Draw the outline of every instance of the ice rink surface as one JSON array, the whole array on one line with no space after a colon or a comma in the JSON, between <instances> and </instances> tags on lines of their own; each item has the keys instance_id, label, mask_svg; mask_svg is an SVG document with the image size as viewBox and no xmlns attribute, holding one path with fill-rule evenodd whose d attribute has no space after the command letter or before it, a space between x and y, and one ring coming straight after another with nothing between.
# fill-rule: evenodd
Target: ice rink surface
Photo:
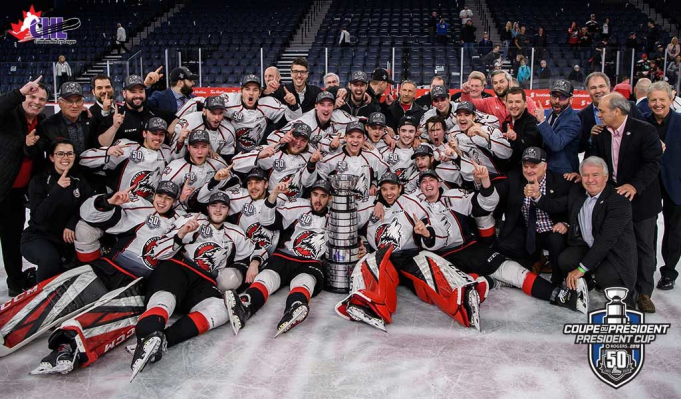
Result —
<instances>
[{"instance_id":1,"label":"ice rink surface","mask_svg":"<svg viewBox=\"0 0 681 399\"><path fill-rule=\"evenodd\" d=\"M0 399L93 398L193 399L212 398L411 398L532 398L549 399L572 398L681 398L681 285L670 291L654 291L653 298L658 313L645 316L649 323L672 323L669 333L646 347L643 369L633 381L616 391L602 382L589 370L587 345L574 345L574 337L561 334L565 323L587 323L587 316L527 296L520 289L506 288L493 290L481 307L481 332L463 327L434 306L423 303L408 290L398 288L398 308L387 334L363 324L344 320L334 313L334 306L343 296L324 292L312 300L309 318L291 331L274 339L276 324L282 316L287 288L273 295L264 308L248 321L246 326L236 338L228 324L170 349L160 362L148 365L133 383L129 383L131 357L120 345L94 364L64 376L33 376L27 375L47 352L47 334L0 361ZM592 291L590 309L602 309L605 301L602 293ZM0 303L8 300L3 269L0 273Z\"/></svg>"}]
</instances>

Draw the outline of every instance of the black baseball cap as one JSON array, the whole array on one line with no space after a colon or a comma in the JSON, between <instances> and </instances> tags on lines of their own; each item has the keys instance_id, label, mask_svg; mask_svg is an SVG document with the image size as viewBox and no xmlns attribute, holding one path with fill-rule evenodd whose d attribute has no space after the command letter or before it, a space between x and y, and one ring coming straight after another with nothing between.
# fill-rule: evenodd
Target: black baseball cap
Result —
<instances>
[{"instance_id":1,"label":"black baseball cap","mask_svg":"<svg viewBox=\"0 0 681 399\"><path fill-rule=\"evenodd\" d=\"M249 74L249 75L244 76L242 80L241 85L242 88L248 84L249 83L255 83L259 86L261 86L261 79L257 76L253 74Z\"/></svg>"},{"instance_id":2,"label":"black baseball cap","mask_svg":"<svg viewBox=\"0 0 681 399\"><path fill-rule=\"evenodd\" d=\"M474 114L476 110L475 105L471 102L465 101L458 103L455 113L457 113L461 111L467 112L471 114Z\"/></svg>"},{"instance_id":3,"label":"black baseball cap","mask_svg":"<svg viewBox=\"0 0 681 399\"><path fill-rule=\"evenodd\" d=\"M419 127L418 126L419 121L414 118L413 116L407 115L409 116L404 116L400 119L398 124L398 128L406 125L410 125L415 127Z\"/></svg>"},{"instance_id":4,"label":"black baseball cap","mask_svg":"<svg viewBox=\"0 0 681 399\"><path fill-rule=\"evenodd\" d=\"M198 80L200 75L193 74L188 68L183 66L184 67L179 67L172 70L168 79L173 82L186 79L193 80Z\"/></svg>"},{"instance_id":5,"label":"black baseball cap","mask_svg":"<svg viewBox=\"0 0 681 399\"><path fill-rule=\"evenodd\" d=\"M209 200L208 205L215 204L213 203L221 202L228 206L230 205L230 200L229 196L225 193L221 191L220 191L213 193L209 198Z\"/></svg>"},{"instance_id":6,"label":"black baseball cap","mask_svg":"<svg viewBox=\"0 0 681 399\"><path fill-rule=\"evenodd\" d=\"M144 80L141 76L132 74L125 78L124 83L124 89L129 90L136 86L145 86L144 84Z\"/></svg>"},{"instance_id":7,"label":"black baseball cap","mask_svg":"<svg viewBox=\"0 0 681 399\"><path fill-rule=\"evenodd\" d=\"M254 168L246 175L245 180L246 182L251 179L253 178L261 180L268 180L265 170L262 169L258 167Z\"/></svg>"},{"instance_id":8,"label":"black baseball cap","mask_svg":"<svg viewBox=\"0 0 681 399\"><path fill-rule=\"evenodd\" d=\"M223 96L208 96L204 102L204 108L209 109L207 110L222 109L226 109L226 107L225 100Z\"/></svg>"},{"instance_id":9,"label":"black baseball cap","mask_svg":"<svg viewBox=\"0 0 681 399\"><path fill-rule=\"evenodd\" d=\"M449 98L449 91L446 86L442 85L437 85L432 88L432 89L430 93L431 97L431 99L440 98L444 97Z\"/></svg>"},{"instance_id":10,"label":"black baseball cap","mask_svg":"<svg viewBox=\"0 0 681 399\"><path fill-rule=\"evenodd\" d=\"M311 129L307 124L300 122L296 122L298 123L294 123L293 127L291 131L292 131L293 136L298 136L305 137L309 139L311 135Z\"/></svg>"},{"instance_id":11,"label":"black baseball cap","mask_svg":"<svg viewBox=\"0 0 681 399\"><path fill-rule=\"evenodd\" d=\"M383 81L387 82L391 84L395 84L395 81L392 80L387 70L382 68L378 68L373 71L372 75L371 80L376 81Z\"/></svg>"},{"instance_id":12,"label":"black baseball cap","mask_svg":"<svg viewBox=\"0 0 681 399\"><path fill-rule=\"evenodd\" d=\"M536 164L543 162L546 162L547 157L546 152L542 149L538 147L529 147L524 150L522 157L522 162L530 162Z\"/></svg>"},{"instance_id":13,"label":"black baseball cap","mask_svg":"<svg viewBox=\"0 0 681 399\"><path fill-rule=\"evenodd\" d=\"M146 131L155 131L162 130L166 132L167 134L168 130L168 126L165 120L159 117L153 117L148 120L146 127Z\"/></svg>"},{"instance_id":14,"label":"black baseball cap","mask_svg":"<svg viewBox=\"0 0 681 399\"><path fill-rule=\"evenodd\" d=\"M368 83L368 77L366 72L360 71L354 71L351 76L350 83L354 82L358 82Z\"/></svg>"},{"instance_id":15,"label":"black baseball cap","mask_svg":"<svg viewBox=\"0 0 681 399\"><path fill-rule=\"evenodd\" d=\"M420 184L424 177L431 177L437 180L439 180L439 178L435 171L434 171L430 169L426 169L426 170L420 172L419 177L419 182Z\"/></svg>"},{"instance_id":16,"label":"black baseball cap","mask_svg":"<svg viewBox=\"0 0 681 399\"><path fill-rule=\"evenodd\" d=\"M188 141L189 145L192 145L201 142L210 144L210 137L207 131L203 130L193 130L189 135Z\"/></svg>"},{"instance_id":17,"label":"black baseball cap","mask_svg":"<svg viewBox=\"0 0 681 399\"><path fill-rule=\"evenodd\" d=\"M386 126L386 118L384 114L380 112L374 112L369 115L367 125L374 126L372 125Z\"/></svg>"},{"instance_id":18,"label":"black baseball cap","mask_svg":"<svg viewBox=\"0 0 681 399\"><path fill-rule=\"evenodd\" d=\"M166 194L170 196L175 199L177 199L180 191L180 189L178 185L171 181L167 180L168 181L160 181L155 191L155 194Z\"/></svg>"},{"instance_id":19,"label":"black baseball cap","mask_svg":"<svg viewBox=\"0 0 681 399\"><path fill-rule=\"evenodd\" d=\"M434 152L433 149L430 145L422 144L421 143L414 151L411 157L412 160L419 156L427 155L434 156Z\"/></svg>"},{"instance_id":20,"label":"black baseball cap","mask_svg":"<svg viewBox=\"0 0 681 399\"><path fill-rule=\"evenodd\" d=\"M346 135L353 131L359 131L364 134L366 134L365 128L363 123L359 121L353 121L349 123L348 124L346 128Z\"/></svg>"},{"instance_id":21,"label":"black baseball cap","mask_svg":"<svg viewBox=\"0 0 681 399\"><path fill-rule=\"evenodd\" d=\"M572 84L568 81L567 80L559 79L554 82L552 86L550 91L551 93L556 92L563 94L569 97L573 96L574 89Z\"/></svg>"},{"instance_id":22,"label":"black baseball cap","mask_svg":"<svg viewBox=\"0 0 681 399\"><path fill-rule=\"evenodd\" d=\"M398 177L394 172L388 171L382 175L379 181L379 186L387 182L397 184L401 184L401 182Z\"/></svg>"},{"instance_id":23,"label":"black baseball cap","mask_svg":"<svg viewBox=\"0 0 681 399\"><path fill-rule=\"evenodd\" d=\"M83 91L82 87L79 83L75 82L66 82L61 85L59 98L65 98L76 95L82 97L83 97Z\"/></svg>"},{"instance_id":24,"label":"black baseball cap","mask_svg":"<svg viewBox=\"0 0 681 399\"><path fill-rule=\"evenodd\" d=\"M319 103L324 100L329 100L333 102L335 101L335 95L332 93L328 91L322 91L317 95L315 104Z\"/></svg>"},{"instance_id":25,"label":"black baseball cap","mask_svg":"<svg viewBox=\"0 0 681 399\"><path fill-rule=\"evenodd\" d=\"M325 190L327 193L331 193L331 188L330 184L328 180L320 179L319 179L313 183L310 188L310 192L311 191L315 189L318 188Z\"/></svg>"}]
</instances>

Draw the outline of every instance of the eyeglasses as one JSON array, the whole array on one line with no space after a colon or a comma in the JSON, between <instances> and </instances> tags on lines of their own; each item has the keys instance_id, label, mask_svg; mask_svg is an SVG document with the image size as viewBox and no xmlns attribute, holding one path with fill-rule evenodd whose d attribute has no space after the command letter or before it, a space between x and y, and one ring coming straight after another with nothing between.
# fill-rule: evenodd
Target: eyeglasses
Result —
<instances>
[{"instance_id":1,"label":"eyeglasses","mask_svg":"<svg viewBox=\"0 0 681 399\"><path fill-rule=\"evenodd\" d=\"M293 75L304 75L308 73L308 71L306 70L293 70L291 71Z\"/></svg>"},{"instance_id":2,"label":"eyeglasses","mask_svg":"<svg viewBox=\"0 0 681 399\"><path fill-rule=\"evenodd\" d=\"M75 156L75 152L71 151L67 152L60 151L53 154L59 158L69 157L73 157Z\"/></svg>"},{"instance_id":3,"label":"eyeglasses","mask_svg":"<svg viewBox=\"0 0 681 399\"><path fill-rule=\"evenodd\" d=\"M81 106L83 103L84 101L81 97L81 99L74 101L70 101L65 99L61 99L66 105L71 106Z\"/></svg>"},{"instance_id":4,"label":"eyeglasses","mask_svg":"<svg viewBox=\"0 0 681 399\"><path fill-rule=\"evenodd\" d=\"M564 101L568 99L568 97L562 94L555 93L551 93L551 98L558 99L561 101Z\"/></svg>"}]
</instances>

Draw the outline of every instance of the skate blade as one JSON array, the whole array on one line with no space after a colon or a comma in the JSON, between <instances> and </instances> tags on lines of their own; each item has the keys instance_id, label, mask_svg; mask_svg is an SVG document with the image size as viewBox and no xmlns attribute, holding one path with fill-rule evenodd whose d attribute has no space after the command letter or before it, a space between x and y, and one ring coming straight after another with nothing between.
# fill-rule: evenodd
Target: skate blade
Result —
<instances>
[{"instance_id":1,"label":"skate blade","mask_svg":"<svg viewBox=\"0 0 681 399\"><path fill-rule=\"evenodd\" d=\"M380 330L387 333L385 326L385 324L383 320L371 317L356 307L352 306L347 308L347 312L354 320L362 322Z\"/></svg>"},{"instance_id":2,"label":"skate blade","mask_svg":"<svg viewBox=\"0 0 681 399\"><path fill-rule=\"evenodd\" d=\"M588 310L589 294L588 287L585 280L583 278L579 278L576 293L578 295L576 305L576 310L584 314L588 314Z\"/></svg>"},{"instance_id":3,"label":"skate blade","mask_svg":"<svg viewBox=\"0 0 681 399\"><path fill-rule=\"evenodd\" d=\"M480 333L480 298L478 292L473 288L468 291L468 305L469 309L467 309L469 313L469 318L470 326L475 328Z\"/></svg>"},{"instance_id":4,"label":"skate blade","mask_svg":"<svg viewBox=\"0 0 681 399\"><path fill-rule=\"evenodd\" d=\"M306 318L308 314L307 306L300 306L294 313L291 320L279 326L278 330L274 337L275 338L281 334L287 332L297 325L303 322Z\"/></svg>"},{"instance_id":5,"label":"skate blade","mask_svg":"<svg viewBox=\"0 0 681 399\"><path fill-rule=\"evenodd\" d=\"M64 375L67 374L73 370L73 363L69 362L60 362L54 367L48 363L44 363L39 366L30 372L29 375L41 375L60 374Z\"/></svg>"},{"instance_id":6,"label":"skate blade","mask_svg":"<svg viewBox=\"0 0 681 399\"><path fill-rule=\"evenodd\" d=\"M235 336L237 336L239 331L242 327L239 318L233 310L236 305L236 300L240 300L237 298L235 298L233 292L227 291L225 294L224 300L228 313L229 321Z\"/></svg>"},{"instance_id":7,"label":"skate blade","mask_svg":"<svg viewBox=\"0 0 681 399\"><path fill-rule=\"evenodd\" d=\"M161 344L161 339L157 338L151 338L149 342L153 339L153 345L150 350L145 352L144 356L136 360L131 366L132 370L132 374L129 381L131 383L136 377L146 366L153 353L155 353L159 348Z\"/></svg>"}]
</instances>

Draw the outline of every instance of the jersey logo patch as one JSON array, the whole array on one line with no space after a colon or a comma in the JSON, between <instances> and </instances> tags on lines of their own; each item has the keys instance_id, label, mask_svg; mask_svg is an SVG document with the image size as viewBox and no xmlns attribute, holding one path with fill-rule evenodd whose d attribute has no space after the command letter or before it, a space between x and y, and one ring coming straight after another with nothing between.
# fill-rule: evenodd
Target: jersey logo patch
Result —
<instances>
[{"instance_id":1,"label":"jersey logo patch","mask_svg":"<svg viewBox=\"0 0 681 399\"><path fill-rule=\"evenodd\" d=\"M132 194L145 198L149 197L153 194L154 190L151 184L151 180L152 172L147 170L138 172L132 177L129 187L136 187L132 190ZM121 187L121 189L125 189L127 187Z\"/></svg>"},{"instance_id":2,"label":"jersey logo patch","mask_svg":"<svg viewBox=\"0 0 681 399\"><path fill-rule=\"evenodd\" d=\"M201 226L199 231L202 238L209 238L213 236L213 231L211 227L207 225L203 225L205 226Z\"/></svg>"},{"instance_id":3,"label":"jersey logo patch","mask_svg":"<svg viewBox=\"0 0 681 399\"><path fill-rule=\"evenodd\" d=\"M306 227L311 225L312 219L311 215L307 214L302 214L299 219L301 226L305 226Z\"/></svg>"},{"instance_id":4,"label":"jersey logo patch","mask_svg":"<svg viewBox=\"0 0 681 399\"><path fill-rule=\"evenodd\" d=\"M276 159L273 164L273 168L277 171L280 172L286 169L286 164L284 160L282 159Z\"/></svg>"},{"instance_id":5,"label":"jersey logo patch","mask_svg":"<svg viewBox=\"0 0 681 399\"><path fill-rule=\"evenodd\" d=\"M375 240L376 248L381 249L391 246L395 247L395 249L399 249L402 235L401 233L402 225L398 222L397 217L389 223L383 224L378 226L376 233Z\"/></svg>"},{"instance_id":6,"label":"jersey logo patch","mask_svg":"<svg viewBox=\"0 0 681 399\"><path fill-rule=\"evenodd\" d=\"M197 181L197 177L196 173L192 172L190 172L185 174L185 181L189 180L190 185L195 183Z\"/></svg>"},{"instance_id":7,"label":"jersey logo patch","mask_svg":"<svg viewBox=\"0 0 681 399\"><path fill-rule=\"evenodd\" d=\"M242 148L246 149L250 149L256 146L257 142L256 138L251 136L252 128L241 128L236 131L236 138L238 145Z\"/></svg>"},{"instance_id":8,"label":"jersey logo patch","mask_svg":"<svg viewBox=\"0 0 681 399\"><path fill-rule=\"evenodd\" d=\"M248 203L243 205L242 213L246 216L253 216L255 213L255 208L252 203Z\"/></svg>"},{"instance_id":9,"label":"jersey logo patch","mask_svg":"<svg viewBox=\"0 0 681 399\"><path fill-rule=\"evenodd\" d=\"M269 248L272 244L273 233L271 231L264 228L258 223L254 223L249 226L245 231L248 238L253 242L257 249Z\"/></svg>"},{"instance_id":10,"label":"jersey logo patch","mask_svg":"<svg viewBox=\"0 0 681 399\"><path fill-rule=\"evenodd\" d=\"M336 165L336 169L338 172L339 173L343 173L347 171L348 169L348 165L346 161L338 161Z\"/></svg>"},{"instance_id":11,"label":"jersey logo patch","mask_svg":"<svg viewBox=\"0 0 681 399\"><path fill-rule=\"evenodd\" d=\"M233 121L234 121L238 123L243 121L244 119L244 114L241 112L235 112L232 117Z\"/></svg>"},{"instance_id":12,"label":"jersey logo patch","mask_svg":"<svg viewBox=\"0 0 681 399\"><path fill-rule=\"evenodd\" d=\"M295 198L299 198L302 192L301 179L300 173L293 173L283 178L280 182L285 182L289 183L287 191L283 193L291 203Z\"/></svg>"},{"instance_id":13,"label":"jersey logo patch","mask_svg":"<svg viewBox=\"0 0 681 399\"><path fill-rule=\"evenodd\" d=\"M221 249L220 246L215 243L211 242L207 242L200 245L195 251L193 255L194 262L203 270L209 272L214 271L219 263L217 258L218 252Z\"/></svg>"},{"instance_id":14,"label":"jersey logo patch","mask_svg":"<svg viewBox=\"0 0 681 399\"><path fill-rule=\"evenodd\" d=\"M152 230L157 228L161 225L160 217L152 214L147 217L146 221L146 225Z\"/></svg>"},{"instance_id":15,"label":"jersey logo patch","mask_svg":"<svg viewBox=\"0 0 681 399\"><path fill-rule=\"evenodd\" d=\"M134 150L136 151L132 151L130 155L130 160L136 163L138 163L144 161L145 157L144 152L140 150Z\"/></svg>"},{"instance_id":16,"label":"jersey logo patch","mask_svg":"<svg viewBox=\"0 0 681 399\"><path fill-rule=\"evenodd\" d=\"M398 154L392 153L388 155L387 163L390 165L396 165L400 160L400 158Z\"/></svg>"},{"instance_id":17,"label":"jersey logo patch","mask_svg":"<svg viewBox=\"0 0 681 399\"><path fill-rule=\"evenodd\" d=\"M142 260L146 266L152 269L156 267L158 263L158 259L155 256L155 250L158 244L158 240L160 240L160 237L152 237L145 243L143 247L143 251Z\"/></svg>"},{"instance_id":18,"label":"jersey logo patch","mask_svg":"<svg viewBox=\"0 0 681 399\"><path fill-rule=\"evenodd\" d=\"M296 255L308 259L320 259L322 254L324 253L325 241L325 237L323 233L319 233L312 231L305 231L293 240L293 250Z\"/></svg>"}]
</instances>

